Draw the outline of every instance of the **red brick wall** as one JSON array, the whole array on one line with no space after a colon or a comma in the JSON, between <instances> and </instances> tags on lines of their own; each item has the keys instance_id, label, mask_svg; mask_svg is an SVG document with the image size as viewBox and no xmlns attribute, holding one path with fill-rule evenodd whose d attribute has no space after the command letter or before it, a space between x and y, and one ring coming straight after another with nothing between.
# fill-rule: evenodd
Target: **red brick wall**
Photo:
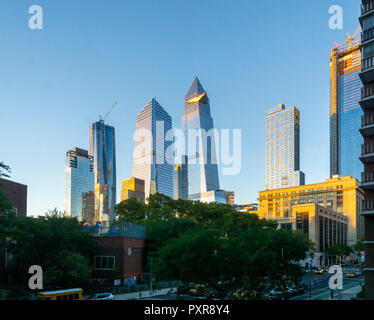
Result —
<instances>
[{"instance_id":1,"label":"red brick wall","mask_svg":"<svg viewBox=\"0 0 374 320\"><path fill-rule=\"evenodd\" d=\"M25 217L27 213L27 186L22 184L17 183L12 181L1 178L0 179L0 188L1 190L12 205L15 208L17 208L17 216L23 216Z\"/></svg>"},{"instance_id":2,"label":"red brick wall","mask_svg":"<svg viewBox=\"0 0 374 320\"><path fill-rule=\"evenodd\" d=\"M116 266L116 272L120 273L124 278L136 275L138 279L144 271L143 260L143 256L145 244L145 240L141 239L122 237L96 237L99 245L99 251L97 255L102 255L115 256ZM128 255L129 251L128 248L131 248L131 256ZM103 275L106 271L102 271Z\"/></svg>"}]
</instances>

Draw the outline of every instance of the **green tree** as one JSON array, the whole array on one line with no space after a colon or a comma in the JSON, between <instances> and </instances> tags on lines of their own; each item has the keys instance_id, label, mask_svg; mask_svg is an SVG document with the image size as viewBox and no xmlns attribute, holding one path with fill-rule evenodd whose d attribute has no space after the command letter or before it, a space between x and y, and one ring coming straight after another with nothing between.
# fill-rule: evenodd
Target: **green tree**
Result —
<instances>
[{"instance_id":1,"label":"green tree","mask_svg":"<svg viewBox=\"0 0 374 320\"><path fill-rule=\"evenodd\" d=\"M10 176L8 175L12 172L11 171L10 167L3 162L0 162L0 179L1 177L5 177L9 178Z\"/></svg>"},{"instance_id":2,"label":"green tree","mask_svg":"<svg viewBox=\"0 0 374 320\"><path fill-rule=\"evenodd\" d=\"M90 271L89 261L97 248L97 242L89 232L83 229L77 219L65 217L60 213L54 210L52 215L48 215L43 219L41 218L37 219L30 217L17 217L13 214L9 214L0 217L0 238L3 239L2 246L6 246L8 252L14 256L13 264L9 266L9 271L15 281L25 281L28 276L28 268L32 265L40 265L47 276L46 284L52 287L58 285L69 284L75 281L82 283L85 282Z\"/></svg>"},{"instance_id":3,"label":"green tree","mask_svg":"<svg viewBox=\"0 0 374 320\"><path fill-rule=\"evenodd\" d=\"M12 209L12 205L10 204L8 200L5 196L1 189L1 185L0 187L0 215L4 214ZM10 177L9 174L11 171L10 167L4 164L4 162L0 162L0 179L1 177L5 177L9 178Z\"/></svg>"},{"instance_id":4,"label":"green tree","mask_svg":"<svg viewBox=\"0 0 374 320\"><path fill-rule=\"evenodd\" d=\"M141 203L134 198L132 198L123 201L116 205L115 210L115 212L119 220L120 221L124 221L134 223L143 224L145 220L145 205Z\"/></svg>"}]
</instances>

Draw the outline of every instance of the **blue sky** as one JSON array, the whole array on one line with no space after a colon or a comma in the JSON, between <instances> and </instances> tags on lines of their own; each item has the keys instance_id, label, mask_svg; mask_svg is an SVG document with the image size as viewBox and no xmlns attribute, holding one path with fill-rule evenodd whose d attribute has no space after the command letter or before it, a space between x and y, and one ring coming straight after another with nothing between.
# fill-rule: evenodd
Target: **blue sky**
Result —
<instances>
[{"instance_id":1,"label":"blue sky","mask_svg":"<svg viewBox=\"0 0 374 320\"><path fill-rule=\"evenodd\" d=\"M236 191L237 204L255 201L265 182L265 116L269 108L278 104L294 105L301 111L301 169L306 173L306 183L322 181L329 177L329 51L333 46L331 39L343 44L346 31L351 34L357 29L360 10L360 0L324 0L308 1L286 0L188 0L100 0L2 0L0 6L0 67L0 117L1 121L0 160L12 167L12 180L28 185L28 215L39 215L55 207L63 211L65 152L73 147L89 148L89 126L108 110L115 100L119 103L107 121L116 128L118 199L121 180L131 177L133 147L132 136L134 132L136 115L151 97L155 97L172 117L174 127L180 128L185 94L194 78L198 76L210 98L212 114L216 128L242 128L242 170L239 176L220 176L221 188ZM44 11L44 30L34 32L28 28L28 8L34 4L42 6ZM328 10L331 5L341 5L344 10L344 30L330 30L328 26L329 16Z\"/></svg>"}]
</instances>

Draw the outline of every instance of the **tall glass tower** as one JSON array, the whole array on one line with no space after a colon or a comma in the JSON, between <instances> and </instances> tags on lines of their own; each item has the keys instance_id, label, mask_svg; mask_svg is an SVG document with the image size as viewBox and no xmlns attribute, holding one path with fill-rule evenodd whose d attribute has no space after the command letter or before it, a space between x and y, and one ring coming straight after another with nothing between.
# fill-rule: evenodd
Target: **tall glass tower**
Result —
<instances>
[{"instance_id":1,"label":"tall glass tower","mask_svg":"<svg viewBox=\"0 0 374 320\"><path fill-rule=\"evenodd\" d=\"M115 141L115 131L114 127L105 124L103 120L93 123L90 129L90 154L93 158L95 178L95 185L97 184L108 185L104 188L95 187L96 190L107 190L108 208L106 214L111 221L114 217L114 210L116 203L116 164Z\"/></svg>"},{"instance_id":2,"label":"tall glass tower","mask_svg":"<svg viewBox=\"0 0 374 320\"><path fill-rule=\"evenodd\" d=\"M174 199L177 200L179 199L188 200L188 157L184 155L183 154L181 163L174 166Z\"/></svg>"},{"instance_id":3,"label":"tall glass tower","mask_svg":"<svg viewBox=\"0 0 374 320\"><path fill-rule=\"evenodd\" d=\"M361 54L359 42L355 40L355 43L350 43L349 46L335 48L331 50L330 57L330 175L351 176L361 180L361 173L363 170L363 166L359 159L363 139L359 131L361 124L361 118L363 114L359 104L361 93L362 84L359 75L361 71Z\"/></svg>"},{"instance_id":4,"label":"tall glass tower","mask_svg":"<svg viewBox=\"0 0 374 320\"><path fill-rule=\"evenodd\" d=\"M132 176L136 178L144 180L144 184L145 200L149 198L150 194L157 193L163 194L173 198L174 189L173 184L173 168L174 160L172 152L170 148L172 141L166 141L165 137L168 131L172 129L172 119L162 106L153 98L145 106L138 114L136 120L135 147L134 145L133 167Z\"/></svg>"},{"instance_id":5,"label":"tall glass tower","mask_svg":"<svg viewBox=\"0 0 374 320\"><path fill-rule=\"evenodd\" d=\"M305 185L305 177L304 173L300 171L300 117L299 110L295 107L285 108L284 104L279 105L270 109L266 117L266 189L276 189L302 185Z\"/></svg>"},{"instance_id":6,"label":"tall glass tower","mask_svg":"<svg viewBox=\"0 0 374 320\"><path fill-rule=\"evenodd\" d=\"M68 216L77 218L80 220L86 219L87 216L93 215L93 201L88 201L90 195L94 190L94 169L92 157L88 155L88 151L78 148L74 148L71 150L67 151L66 155L65 178L65 212Z\"/></svg>"},{"instance_id":7,"label":"tall glass tower","mask_svg":"<svg viewBox=\"0 0 374 320\"><path fill-rule=\"evenodd\" d=\"M193 82L185 97L184 114L182 118L182 130L185 132L188 161L188 198L191 200L201 200L201 194L210 191L215 191L220 189L217 163L216 160L215 138L213 134L209 134L209 131L214 128L210 110L209 99L198 78L196 77ZM196 138L191 138L192 132L201 133ZM191 144L191 139L194 139L196 143ZM208 134L206 136L203 131Z\"/></svg>"}]
</instances>

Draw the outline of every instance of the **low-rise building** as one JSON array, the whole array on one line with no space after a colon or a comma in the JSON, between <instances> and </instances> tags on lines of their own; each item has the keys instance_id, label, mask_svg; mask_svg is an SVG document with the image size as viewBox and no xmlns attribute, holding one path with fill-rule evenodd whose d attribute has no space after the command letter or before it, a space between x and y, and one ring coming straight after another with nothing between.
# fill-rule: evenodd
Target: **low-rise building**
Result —
<instances>
[{"instance_id":1,"label":"low-rise building","mask_svg":"<svg viewBox=\"0 0 374 320\"><path fill-rule=\"evenodd\" d=\"M314 260L313 265L322 265L327 259L326 253L328 248L334 245L347 245L348 217L332 210L312 203L308 204L296 205L292 206L292 215L289 217L275 219L271 219L278 222L281 229L288 230L299 230L308 235L310 240L315 244L316 253Z\"/></svg>"},{"instance_id":2,"label":"low-rise building","mask_svg":"<svg viewBox=\"0 0 374 320\"><path fill-rule=\"evenodd\" d=\"M121 200L122 201L133 198L137 199L140 203L145 203L145 182L144 180L132 177L132 178L125 180L122 181Z\"/></svg>"},{"instance_id":3,"label":"low-rise building","mask_svg":"<svg viewBox=\"0 0 374 320\"><path fill-rule=\"evenodd\" d=\"M104 228L96 234L96 239L99 247L98 252L94 255L93 260L94 278L99 279L107 279L111 277L114 277L121 280L122 284L127 283L135 283L140 279L144 271L144 259L145 237L145 227L129 223L124 223L118 228L113 230Z\"/></svg>"},{"instance_id":4,"label":"low-rise building","mask_svg":"<svg viewBox=\"0 0 374 320\"><path fill-rule=\"evenodd\" d=\"M22 184L6 179L0 178L0 189L7 199L12 206L13 211L15 212L17 216L23 217L27 217L27 185Z\"/></svg>"},{"instance_id":5,"label":"low-rise building","mask_svg":"<svg viewBox=\"0 0 374 320\"><path fill-rule=\"evenodd\" d=\"M348 217L347 244L354 245L358 239L362 238L364 231L364 221L361 215L363 196L363 192L357 179L348 176L344 177L335 176L331 179L328 179L324 182L286 188L260 191L259 194L259 213L260 218L271 219L280 219L295 218L292 214L292 209L294 205L314 204L331 210L344 215Z\"/></svg>"}]
</instances>

